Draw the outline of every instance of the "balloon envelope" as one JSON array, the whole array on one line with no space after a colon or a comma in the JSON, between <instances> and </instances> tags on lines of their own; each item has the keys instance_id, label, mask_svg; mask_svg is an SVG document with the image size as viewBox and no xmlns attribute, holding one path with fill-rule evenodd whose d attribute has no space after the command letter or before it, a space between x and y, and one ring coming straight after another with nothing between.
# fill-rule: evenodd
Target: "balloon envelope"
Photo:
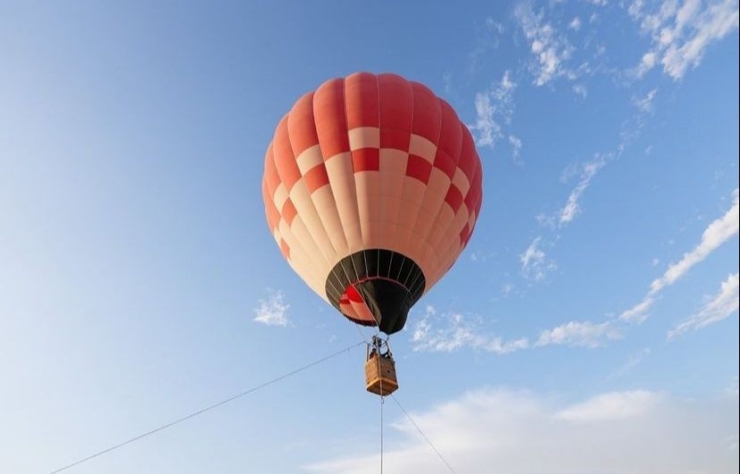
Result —
<instances>
[{"instance_id":1,"label":"balloon envelope","mask_svg":"<svg viewBox=\"0 0 740 474\"><path fill-rule=\"evenodd\" d=\"M302 96L280 121L266 153L262 189L269 228L288 263L313 290L353 322L376 326L389 335L403 328L410 307L448 271L471 237L482 203L482 167L470 133L451 107L426 87L393 74L359 73L325 82L315 91Z\"/></svg>"}]
</instances>

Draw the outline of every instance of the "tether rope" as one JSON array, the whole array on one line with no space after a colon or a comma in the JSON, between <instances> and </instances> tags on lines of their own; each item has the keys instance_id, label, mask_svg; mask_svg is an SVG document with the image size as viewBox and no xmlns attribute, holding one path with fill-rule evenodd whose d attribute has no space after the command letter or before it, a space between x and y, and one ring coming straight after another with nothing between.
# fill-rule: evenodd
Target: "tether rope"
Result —
<instances>
[{"instance_id":1,"label":"tether rope","mask_svg":"<svg viewBox=\"0 0 740 474\"><path fill-rule=\"evenodd\" d=\"M56 474L110 452L144 438L183 422L194 417L238 399L289 377L344 353L348 352L352 349L365 343L365 341L361 341L339 351L298 368L226 399L158 427L98 452L60 468L50 472L49 474Z\"/></svg>"},{"instance_id":2,"label":"tether rope","mask_svg":"<svg viewBox=\"0 0 740 474\"><path fill-rule=\"evenodd\" d=\"M452 467L421 429L416 423L410 415L404 408L393 394L391 394L391 397L406 416L412 424L441 460L453 474L456 474L455 470Z\"/></svg>"},{"instance_id":3,"label":"tether rope","mask_svg":"<svg viewBox=\"0 0 740 474\"><path fill-rule=\"evenodd\" d=\"M384 444L384 402L383 381L381 364L381 360L380 347L378 347L378 353L376 357L378 365L378 373L380 384L379 383L380 391L380 474L383 474L383 466ZM376 332L376 337L378 333L380 332Z\"/></svg>"}]
</instances>

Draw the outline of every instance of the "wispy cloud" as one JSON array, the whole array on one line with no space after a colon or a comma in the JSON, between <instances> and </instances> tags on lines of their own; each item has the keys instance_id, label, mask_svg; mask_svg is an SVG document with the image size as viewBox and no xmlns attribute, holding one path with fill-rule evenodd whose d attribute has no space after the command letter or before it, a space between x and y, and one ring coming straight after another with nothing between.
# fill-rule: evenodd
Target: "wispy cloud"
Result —
<instances>
[{"instance_id":1,"label":"wispy cloud","mask_svg":"<svg viewBox=\"0 0 740 474\"><path fill-rule=\"evenodd\" d=\"M555 414L555 418L578 423L593 423L638 417L643 415L655 407L660 400L660 395L653 392L642 390L637 391L615 392L604 393L585 401L569 407Z\"/></svg>"},{"instance_id":2,"label":"wispy cloud","mask_svg":"<svg viewBox=\"0 0 740 474\"><path fill-rule=\"evenodd\" d=\"M717 219L710 224L703 233L701 241L698 246L690 252L686 253L680 261L670 265L662 277L655 280L651 283L651 293L655 293L672 284L690 270L693 266L702 261L712 252L730 238L737 234L739 229L739 221L740 209L738 195L738 188L733 191L733 202L732 206L722 217Z\"/></svg>"},{"instance_id":3,"label":"wispy cloud","mask_svg":"<svg viewBox=\"0 0 740 474\"><path fill-rule=\"evenodd\" d=\"M612 381L621 377L627 374L644 361L651 353L651 348L646 347L630 355L626 363L625 363L606 377L606 381Z\"/></svg>"},{"instance_id":4,"label":"wispy cloud","mask_svg":"<svg viewBox=\"0 0 740 474\"><path fill-rule=\"evenodd\" d=\"M634 0L628 8L629 15L639 23L643 34L650 35L652 41L650 49L644 53L637 69L637 74L639 78L659 64L663 67L664 72L675 80L681 79L688 69L695 67L699 64L707 47L712 43L721 39L738 28L738 0L724 0L705 2L701 0L665 0L657 5L640 0Z\"/></svg>"},{"instance_id":5,"label":"wispy cloud","mask_svg":"<svg viewBox=\"0 0 740 474\"><path fill-rule=\"evenodd\" d=\"M621 331L612 323L607 321L603 323L597 324L587 321L581 322L572 321L552 329L542 331L535 345L538 347L550 345L556 345L579 346L593 348L603 346L605 340L612 340L621 338Z\"/></svg>"},{"instance_id":6,"label":"wispy cloud","mask_svg":"<svg viewBox=\"0 0 740 474\"><path fill-rule=\"evenodd\" d=\"M410 415L416 425L456 471L472 474L486 474L492 471L522 474L594 472L645 474L673 474L737 472L737 452L727 449L737 430L738 405L734 400L687 401L645 390L603 393L572 405L555 404L551 395L493 389L481 389L422 411L411 411ZM397 440L383 453L383 463L388 472L427 473L449 472L409 420L401 414L388 431ZM377 450L363 439L343 450L345 454L305 467L311 472L326 474L372 474L377 472L379 457Z\"/></svg>"},{"instance_id":7,"label":"wispy cloud","mask_svg":"<svg viewBox=\"0 0 740 474\"><path fill-rule=\"evenodd\" d=\"M633 97L632 102L634 106L638 109L638 111L644 114L652 113L654 110L654 100L657 93L657 89L652 89L643 97Z\"/></svg>"},{"instance_id":8,"label":"wispy cloud","mask_svg":"<svg viewBox=\"0 0 740 474\"><path fill-rule=\"evenodd\" d=\"M509 135L508 139L511 147L512 152L512 156L515 162L519 161L521 150L523 145L521 139L513 135Z\"/></svg>"},{"instance_id":9,"label":"wispy cloud","mask_svg":"<svg viewBox=\"0 0 740 474\"><path fill-rule=\"evenodd\" d=\"M580 198L591 183L592 180L596 175L605 165L609 156L599 154L592 161L588 162L583 165L579 181L575 188L571 192L565 205L560 210L558 214L558 222L561 226L572 222L581 211L580 202Z\"/></svg>"},{"instance_id":10,"label":"wispy cloud","mask_svg":"<svg viewBox=\"0 0 740 474\"><path fill-rule=\"evenodd\" d=\"M542 241L541 237L536 237L520 257L522 273L526 278L538 281L544 280L547 274L551 271L556 269L557 267L554 261L548 258L545 252L540 247Z\"/></svg>"},{"instance_id":11,"label":"wispy cloud","mask_svg":"<svg viewBox=\"0 0 740 474\"><path fill-rule=\"evenodd\" d=\"M635 95L631 97L631 105L635 108L636 112L632 117L623 123L620 133L620 142L617 148L618 155L623 153L629 145L633 143L640 135L647 122L648 117L652 115L655 111L655 105L658 89L652 89L643 96Z\"/></svg>"},{"instance_id":12,"label":"wispy cloud","mask_svg":"<svg viewBox=\"0 0 740 474\"><path fill-rule=\"evenodd\" d=\"M578 17L574 17L568 25L569 29L576 31L580 30L582 23L580 18Z\"/></svg>"},{"instance_id":13,"label":"wispy cloud","mask_svg":"<svg viewBox=\"0 0 740 474\"><path fill-rule=\"evenodd\" d=\"M740 226L739 220L740 206L737 188L733 192L733 200L732 207L721 217L710 223L703 233L700 243L691 251L684 254L681 260L670 265L663 275L652 282L648 293L642 301L619 316L621 320L633 322L642 322L646 317L658 294L665 288L673 284L690 270L693 266L702 261L716 249L729 239L737 234Z\"/></svg>"},{"instance_id":14,"label":"wispy cloud","mask_svg":"<svg viewBox=\"0 0 740 474\"><path fill-rule=\"evenodd\" d=\"M588 95L588 91L587 87L583 84L575 84L572 89L573 89L574 94L575 93L579 96L585 99Z\"/></svg>"},{"instance_id":15,"label":"wispy cloud","mask_svg":"<svg viewBox=\"0 0 740 474\"><path fill-rule=\"evenodd\" d=\"M510 72L506 71L499 82L489 89L485 91L477 93L475 99L476 123L468 126L473 133L478 146L494 148L497 141L504 138L503 126L511 124L514 108L513 96L517 85L511 78Z\"/></svg>"},{"instance_id":16,"label":"wispy cloud","mask_svg":"<svg viewBox=\"0 0 740 474\"><path fill-rule=\"evenodd\" d=\"M289 321L288 318L288 312L290 305L286 303L284 294L280 291L271 291L269 297L265 300L260 300L258 307L254 309L254 321L271 326L287 326Z\"/></svg>"},{"instance_id":17,"label":"wispy cloud","mask_svg":"<svg viewBox=\"0 0 740 474\"><path fill-rule=\"evenodd\" d=\"M651 295L647 295L642 301L631 308L622 312L619 319L623 321L637 323L641 323L648 317L650 309L651 309L655 301L654 297Z\"/></svg>"},{"instance_id":18,"label":"wispy cloud","mask_svg":"<svg viewBox=\"0 0 740 474\"><path fill-rule=\"evenodd\" d=\"M432 306L427 306L424 316L416 323L411 341L414 351L445 352L452 352L464 348L469 348L487 351L499 355L503 355L528 348L529 344L527 338L505 341L500 337L489 335L483 332L480 318L468 317L458 313L439 315Z\"/></svg>"},{"instance_id":19,"label":"wispy cloud","mask_svg":"<svg viewBox=\"0 0 740 474\"><path fill-rule=\"evenodd\" d=\"M564 173L565 180L574 175L580 175L578 182L571 191L565 204L558 212L554 219L550 217L544 217L540 221L552 223L556 221L561 227L570 223L581 213L581 207L580 200L596 175L612 160L623 152L626 148L639 134L645 123L645 116L653 112L657 89L653 89L644 96L636 96L632 98L632 103L637 111L632 120L628 121L631 126L626 125L620 134L620 141L616 152L595 154L592 160L576 167L570 166Z\"/></svg>"},{"instance_id":20,"label":"wispy cloud","mask_svg":"<svg viewBox=\"0 0 740 474\"><path fill-rule=\"evenodd\" d=\"M684 332L692 329L697 330L709 325L725 319L738 310L740 302L739 297L739 274L735 273L734 275L730 275L721 285L720 291L705 304L702 309L687 320L679 324L672 330L668 332L668 339L675 337Z\"/></svg>"},{"instance_id":21,"label":"wispy cloud","mask_svg":"<svg viewBox=\"0 0 740 474\"><path fill-rule=\"evenodd\" d=\"M551 23L544 21L542 13L535 14L530 3L522 3L515 9L515 16L529 43L531 52L535 59L532 65L532 69L535 76L534 84L538 86L544 85L556 78L565 76L572 80L577 75L564 65L572 56L574 49L565 36L559 33Z\"/></svg>"}]
</instances>

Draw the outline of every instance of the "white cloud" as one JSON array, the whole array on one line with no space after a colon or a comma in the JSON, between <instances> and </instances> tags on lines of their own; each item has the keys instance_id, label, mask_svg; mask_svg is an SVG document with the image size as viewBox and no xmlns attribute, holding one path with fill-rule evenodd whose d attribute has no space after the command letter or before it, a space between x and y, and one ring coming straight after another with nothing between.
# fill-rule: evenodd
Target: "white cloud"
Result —
<instances>
[{"instance_id":1,"label":"white cloud","mask_svg":"<svg viewBox=\"0 0 740 474\"><path fill-rule=\"evenodd\" d=\"M458 313L438 316L434 307L428 306L423 317L416 323L411 341L414 351L445 352L452 352L464 348L478 349L500 355L507 354L530 347L527 338L505 341L501 337L488 335L481 330L481 321L477 318L470 318Z\"/></svg>"},{"instance_id":2,"label":"white cloud","mask_svg":"<svg viewBox=\"0 0 740 474\"><path fill-rule=\"evenodd\" d=\"M593 161L588 162L583 165L579 182L571 192L565 205L559 212L558 217L558 222L562 225L567 224L574 220L576 216L580 213L580 206L579 201L582 195L589 186L595 175L606 165L608 156L606 155L597 155Z\"/></svg>"},{"instance_id":3,"label":"white cloud","mask_svg":"<svg viewBox=\"0 0 740 474\"><path fill-rule=\"evenodd\" d=\"M581 24L581 19L578 17L574 17L568 26L571 30L577 31L581 28L582 22Z\"/></svg>"},{"instance_id":4,"label":"white cloud","mask_svg":"<svg viewBox=\"0 0 740 474\"><path fill-rule=\"evenodd\" d=\"M513 135L509 135L508 139L512 150L512 154L514 161L518 161L520 156L521 150L523 145L521 139Z\"/></svg>"},{"instance_id":5,"label":"white cloud","mask_svg":"<svg viewBox=\"0 0 740 474\"><path fill-rule=\"evenodd\" d=\"M734 275L730 275L721 285L721 289L712 299L708 301L700 311L692 316L687 320L681 323L668 333L668 338L672 338L690 329L697 330L706 326L720 321L728 317L739 309L739 274L735 273Z\"/></svg>"},{"instance_id":6,"label":"white cloud","mask_svg":"<svg viewBox=\"0 0 740 474\"><path fill-rule=\"evenodd\" d=\"M658 64L662 64L664 72L675 80L681 79L688 69L698 66L707 47L712 43L721 39L738 28L738 0L724 0L705 2L701 0L665 0L658 6L646 12L644 0L634 0L627 10L635 21L639 22L643 33L651 36L652 42L650 49L643 55L637 70L638 76L642 76Z\"/></svg>"},{"instance_id":7,"label":"white cloud","mask_svg":"<svg viewBox=\"0 0 740 474\"><path fill-rule=\"evenodd\" d=\"M543 22L543 15L533 13L530 3L522 3L515 9L515 16L529 43L531 52L536 59L532 67L535 77L535 85L541 86L558 77L564 76L571 79L577 74L563 65L573 54L574 48L563 35L559 34L551 24Z\"/></svg>"},{"instance_id":8,"label":"white cloud","mask_svg":"<svg viewBox=\"0 0 740 474\"><path fill-rule=\"evenodd\" d=\"M614 326L611 322L605 322L600 324L596 324L588 321L582 322L572 321L549 330L542 331L535 345L539 347L550 345L557 345L580 346L594 348L604 345L604 340L612 340L621 338L621 334L618 328Z\"/></svg>"},{"instance_id":9,"label":"white cloud","mask_svg":"<svg viewBox=\"0 0 740 474\"><path fill-rule=\"evenodd\" d=\"M477 93L475 99L476 123L467 127L474 133L476 145L494 148L496 142L504 137L503 126L511 123L514 108L513 95L517 85L511 78L510 72L506 71L499 82L487 91Z\"/></svg>"},{"instance_id":10,"label":"white cloud","mask_svg":"<svg viewBox=\"0 0 740 474\"><path fill-rule=\"evenodd\" d=\"M585 85L581 84L575 84L573 87L573 91L578 95L583 98L586 98L588 94L588 90Z\"/></svg>"},{"instance_id":11,"label":"white cloud","mask_svg":"<svg viewBox=\"0 0 740 474\"><path fill-rule=\"evenodd\" d=\"M285 301L284 293L280 291L272 291L268 299L264 300L260 300L259 305L254 311L255 314L254 321L267 325L274 326L288 326L288 310L290 306Z\"/></svg>"},{"instance_id":12,"label":"white cloud","mask_svg":"<svg viewBox=\"0 0 740 474\"><path fill-rule=\"evenodd\" d=\"M520 256L520 261L522 265L522 273L525 277L536 281L540 281L544 279L549 271L555 270L556 266L555 262L547 258L546 254L540 247L541 241L541 237L536 237L526 250Z\"/></svg>"},{"instance_id":13,"label":"white cloud","mask_svg":"<svg viewBox=\"0 0 740 474\"><path fill-rule=\"evenodd\" d=\"M738 452L728 449L737 431L738 405L732 400L686 401L646 391L614 392L599 395L570 407L554 402L552 396L495 389L481 389L423 411L411 411L410 416L425 436L456 472L471 474L498 472L521 474L566 474L592 472L611 474L681 474L738 472ZM395 442L385 445L383 463L388 472L423 473L443 473L450 472L407 418L401 413L385 434ZM347 447L342 456L305 466L311 472L326 474L372 474L378 471L379 454L374 443L362 438L355 447ZM337 439L346 439L345 433L337 433Z\"/></svg>"},{"instance_id":14,"label":"white cloud","mask_svg":"<svg viewBox=\"0 0 740 474\"><path fill-rule=\"evenodd\" d=\"M648 317L649 311L654 303L654 298L648 294L642 301L631 308L625 311L620 315L619 319L628 322L641 323Z\"/></svg>"},{"instance_id":15,"label":"white cloud","mask_svg":"<svg viewBox=\"0 0 740 474\"><path fill-rule=\"evenodd\" d=\"M716 249L729 239L737 234L740 226L740 207L738 189L734 189L733 194L733 203L731 208L721 217L710 223L703 233L701 241L691 252L685 253L679 262L671 264L661 277L656 279L651 283L649 292L641 302L620 315L620 319L629 322L643 322L647 317L647 313L652 306L658 294L666 287L671 285L688 272L693 266L702 261Z\"/></svg>"},{"instance_id":16,"label":"white cloud","mask_svg":"<svg viewBox=\"0 0 740 474\"><path fill-rule=\"evenodd\" d=\"M638 76L642 76L648 71L652 69L655 65L657 61L657 55L655 52L649 51L642 56L640 63L638 67L638 73L637 71Z\"/></svg>"},{"instance_id":17,"label":"white cloud","mask_svg":"<svg viewBox=\"0 0 740 474\"><path fill-rule=\"evenodd\" d=\"M566 408L555 414L555 418L576 423L592 423L631 418L643 415L654 407L659 401L660 396L652 392L642 390L604 393L578 404Z\"/></svg>"},{"instance_id":18,"label":"white cloud","mask_svg":"<svg viewBox=\"0 0 740 474\"><path fill-rule=\"evenodd\" d=\"M637 108L640 113L645 114L652 113L654 110L654 106L653 102L657 93L657 89L653 89L647 93L645 97L640 98L635 96L632 100L633 105Z\"/></svg>"},{"instance_id":19,"label":"white cloud","mask_svg":"<svg viewBox=\"0 0 740 474\"><path fill-rule=\"evenodd\" d=\"M623 124L620 134L620 142L618 146L618 151L620 154L632 143L639 137L642 130L647 122L647 117L653 114L655 107L655 98L657 94L657 89L652 89L644 97L634 96L631 99L631 103L637 111L635 115Z\"/></svg>"},{"instance_id":20,"label":"white cloud","mask_svg":"<svg viewBox=\"0 0 740 474\"><path fill-rule=\"evenodd\" d=\"M732 206L722 217L717 219L710 224L703 233L701 241L698 246L690 252L686 253L680 261L670 265L663 276L653 281L650 290L653 294L658 292L667 286L671 285L690 270L696 264L702 261L718 247L730 238L737 234L740 226L739 220L740 210L738 195L738 188L733 191L733 202Z\"/></svg>"}]
</instances>

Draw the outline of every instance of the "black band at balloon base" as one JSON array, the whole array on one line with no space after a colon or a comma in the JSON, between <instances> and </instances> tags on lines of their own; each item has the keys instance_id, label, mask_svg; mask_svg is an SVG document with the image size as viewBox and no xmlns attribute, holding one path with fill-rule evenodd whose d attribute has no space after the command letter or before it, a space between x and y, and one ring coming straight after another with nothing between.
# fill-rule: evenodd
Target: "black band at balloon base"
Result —
<instances>
[{"instance_id":1,"label":"black band at balloon base","mask_svg":"<svg viewBox=\"0 0 740 474\"><path fill-rule=\"evenodd\" d=\"M424 293L426 281L421 269L414 261L400 253L383 249L370 249L357 252L344 258L331 270L326 282L326 293L330 302L340 311L340 300L350 286L359 293L365 304L372 314L380 330L389 335L399 331L404 327L410 309ZM351 320L363 325L376 325L365 321L359 321L345 314Z\"/></svg>"}]
</instances>

